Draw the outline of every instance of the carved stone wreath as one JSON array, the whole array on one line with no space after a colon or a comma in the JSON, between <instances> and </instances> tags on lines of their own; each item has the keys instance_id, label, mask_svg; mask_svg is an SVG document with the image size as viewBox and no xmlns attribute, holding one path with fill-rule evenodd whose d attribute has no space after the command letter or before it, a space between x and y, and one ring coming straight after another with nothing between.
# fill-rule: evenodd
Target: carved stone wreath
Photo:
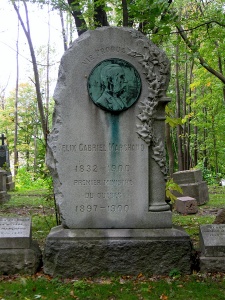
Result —
<instances>
[{"instance_id":1,"label":"carved stone wreath","mask_svg":"<svg viewBox=\"0 0 225 300\"><path fill-rule=\"evenodd\" d=\"M136 38L138 38L137 43L141 42L143 46L142 53L129 49L128 55L137 58L139 63L142 65L144 71L143 72L146 78L148 85L148 89L149 93L147 97L139 104L140 112L137 117L141 121L141 125L137 123L137 133L141 139L145 141L147 145L151 146L153 153L152 157L156 162L159 166L162 173L166 176L167 174L166 160L165 151L165 147L163 141L155 135L153 125L155 120L154 116L157 110L158 103L160 98L165 96L165 92L166 92L170 66L165 54L161 51L154 45L142 38L142 34L131 32L132 35Z\"/></svg>"}]
</instances>

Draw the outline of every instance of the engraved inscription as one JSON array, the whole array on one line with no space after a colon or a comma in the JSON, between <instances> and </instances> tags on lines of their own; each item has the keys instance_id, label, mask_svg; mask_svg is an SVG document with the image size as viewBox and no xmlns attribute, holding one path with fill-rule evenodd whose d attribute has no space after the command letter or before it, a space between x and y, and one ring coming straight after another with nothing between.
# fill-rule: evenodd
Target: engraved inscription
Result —
<instances>
[{"instance_id":1,"label":"engraved inscription","mask_svg":"<svg viewBox=\"0 0 225 300\"><path fill-rule=\"evenodd\" d=\"M111 213L116 213L118 212L123 213L127 213L129 210L129 205L125 205L119 204L117 205L108 205L104 206L94 205L76 205L75 207L75 211L78 212L84 213L87 212L91 212L95 211L96 212L100 210L104 210Z\"/></svg>"},{"instance_id":2,"label":"engraved inscription","mask_svg":"<svg viewBox=\"0 0 225 300\"><path fill-rule=\"evenodd\" d=\"M25 219L9 218L10 219L5 218L1 218L0 221L0 237L15 237L20 236L29 235L30 231L30 219L24 218Z\"/></svg>"},{"instance_id":3,"label":"engraved inscription","mask_svg":"<svg viewBox=\"0 0 225 300\"><path fill-rule=\"evenodd\" d=\"M58 146L58 150L64 154L70 152L70 153L79 152L107 152L105 151L114 152L127 152L140 151L144 151L146 145L142 144L123 144L109 143L108 145L102 144L87 144L81 143L79 144L61 144Z\"/></svg>"},{"instance_id":4,"label":"engraved inscription","mask_svg":"<svg viewBox=\"0 0 225 300\"><path fill-rule=\"evenodd\" d=\"M117 46L106 46L108 47L104 47L97 49L95 49L93 53L86 57L84 59L82 62L83 65L87 65L92 62L95 58L101 57L102 55L110 52L115 53L125 53L125 48Z\"/></svg>"},{"instance_id":5,"label":"engraved inscription","mask_svg":"<svg viewBox=\"0 0 225 300\"><path fill-rule=\"evenodd\" d=\"M73 185L80 186L94 186L98 185L105 186L132 186L133 184L132 179L105 179L101 180L91 179L76 179L73 181Z\"/></svg>"},{"instance_id":6,"label":"engraved inscription","mask_svg":"<svg viewBox=\"0 0 225 300\"><path fill-rule=\"evenodd\" d=\"M76 165L74 170L76 171L74 172L83 172L81 173L86 172L97 172L98 168L97 169L97 165Z\"/></svg>"}]
</instances>

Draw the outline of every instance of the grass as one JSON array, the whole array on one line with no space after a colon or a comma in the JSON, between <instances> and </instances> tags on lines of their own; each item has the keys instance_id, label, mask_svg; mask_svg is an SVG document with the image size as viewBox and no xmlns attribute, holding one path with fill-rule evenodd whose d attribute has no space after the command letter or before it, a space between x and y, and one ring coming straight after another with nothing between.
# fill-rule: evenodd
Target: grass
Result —
<instances>
[{"instance_id":1,"label":"grass","mask_svg":"<svg viewBox=\"0 0 225 300\"><path fill-rule=\"evenodd\" d=\"M182 276L177 272L171 270L170 276L158 276L146 277L142 274L135 276L106 276L87 278L78 278L68 279L52 278L46 275L42 271L32 276L17 275L7 276L0 276L0 300L22 300L45 299L50 300L89 299L93 300L106 299L110 300L155 299L167 300L171 299L176 300L203 300L208 299L225 300L225 274L221 273L213 274L205 274L197 273L187 276ZM26 192L12 192L10 201L2 205L0 213L1 216L30 216L32 219L32 230L33 238L37 240L43 250L45 239L51 228L56 226L54 204L53 197L47 197L46 191L39 190ZM192 215L183 215L173 212L173 224L182 226L190 236L193 241L196 248L198 248L199 225L204 224L209 224L214 221L216 213L219 209L224 207L225 199L225 188L219 187L210 187L210 202L200 207L198 214Z\"/></svg>"},{"instance_id":2,"label":"grass","mask_svg":"<svg viewBox=\"0 0 225 300\"><path fill-rule=\"evenodd\" d=\"M181 277L175 279L170 277L148 278L141 275L137 277L108 277L67 280L52 279L47 276L36 274L38 275L27 277L17 277L6 280L0 282L0 300L14 300L45 299L49 300L60 299L86 299L97 300L104 299L119 300L158 299L167 300L171 299L176 300L184 299L189 300L201 300L210 299L225 300L225 278L221 274L208 277L197 274Z\"/></svg>"}]
</instances>

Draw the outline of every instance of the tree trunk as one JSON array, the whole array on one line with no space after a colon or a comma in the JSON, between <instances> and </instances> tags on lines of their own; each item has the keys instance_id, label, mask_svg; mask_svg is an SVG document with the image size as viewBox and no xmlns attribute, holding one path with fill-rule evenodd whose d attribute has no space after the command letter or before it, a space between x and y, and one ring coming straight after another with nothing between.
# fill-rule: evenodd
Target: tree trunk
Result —
<instances>
[{"instance_id":1,"label":"tree trunk","mask_svg":"<svg viewBox=\"0 0 225 300\"><path fill-rule=\"evenodd\" d=\"M128 27L129 25L129 20L128 13L127 2L126 0L122 0L123 16L123 25L124 27Z\"/></svg>"},{"instance_id":2,"label":"tree trunk","mask_svg":"<svg viewBox=\"0 0 225 300\"><path fill-rule=\"evenodd\" d=\"M194 136L195 134L194 143L194 165L195 167L198 163L198 130L197 126L194 126Z\"/></svg>"},{"instance_id":3,"label":"tree trunk","mask_svg":"<svg viewBox=\"0 0 225 300\"><path fill-rule=\"evenodd\" d=\"M18 20L17 34L16 49L16 82L15 95L14 114L14 175L16 178L18 167L18 153L17 149L18 131L18 101L19 83L19 17Z\"/></svg>"},{"instance_id":4,"label":"tree trunk","mask_svg":"<svg viewBox=\"0 0 225 300\"><path fill-rule=\"evenodd\" d=\"M178 25L176 27L178 31L178 32L188 47L192 52L197 54L197 57L200 63L205 69L218 78L221 82L225 84L225 76L210 66L208 62L201 56L196 45L191 42L188 38L188 37L185 32L182 26Z\"/></svg>"},{"instance_id":5,"label":"tree trunk","mask_svg":"<svg viewBox=\"0 0 225 300\"><path fill-rule=\"evenodd\" d=\"M94 23L96 27L108 26L109 25L107 20L107 16L105 10L105 4L99 4L99 0L94 0Z\"/></svg>"},{"instance_id":6,"label":"tree trunk","mask_svg":"<svg viewBox=\"0 0 225 300\"><path fill-rule=\"evenodd\" d=\"M175 67L176 71L176 106L177 116L175 117L180 118L181 116L181 99L180 95L179 76L179 65L178 61L179 53L179 47L177 44L176 49L176 63ZM182 141L182 129L181 125L177 125L177 139L178 157L178 167L179 171L182 171L183 169L183 160Z\"/></svg>"},{"instance_id":7,"label":"tree trunk","mask_svg":"<svg viewBox=\"0 0 225 300\"><path fill-rule=\"evenodd\" d=\"M167 123L166 122L165 129L166 143L168 156L169 158L169 175L171 178L174 172L174 164L175 160L174 157L174 153L172 145L170 129L170 125Z\"/></svg>"},{"instance_id":8,"label":"tree trunk","mask_svg":"<svg viewBox=\"0 0 225 300\"><path fill-rule=\"evenodd\" d=\"M68 41L67 36L65 28L64 23L63 13L61 9L60 10L60 16L62 31L63 41L64 51L66 51L68 47L68 45L67 47Z\"/></svg>"},{"instance_id":9,"label":"tree trunk","mask_svg":"<svg viewBox=\"0 0 225 300\"><path fill-rule=\"evenodd\" d=\"M29 47L32 60L33 69L34 73L35 86L37 99L40 117L45 143L46 143L47 137L47 130L43 104L40 84L39 75L36 58L33 46L30 30L29 19L27 6L25 0L23 0L23 2L25 10L26 22L26 27L22 19L19 9L16 5L14 1L12 1L12 3L16 12L22 27L27 39Z\"/></svg>"},{"instance_id":10,"label":"tree trunk","mask_svg":"<svg viewBox=\"0 0 225 300\"><path fill-rule=\"evenodd\" d=\"M73 15L75 22L78 35L79 36L87 30L87 26L82 14L80 7L80 5L78 1L75 5L74 2L74 0L67 0L69 5L71 9L71 14Z\"/></svg>"},{"instance_id":11,"label":"tree trunk","mask_svg":"<svg viewBox=\"0 0 225 300\"><path fill-rule=\"evenodd\" d=\"M183 125L183 148L184 146L183 154L184 152L183 159L183 166L184 170L188 170L188 167L187 156L188 158L187 149L188 136L187 131L187 125L185 122ZM185 70L184 79L184 83L183 100L183 113L185 117L187 114L186 104L187 90L187 84L188 78L187 80L188 74L188 69L187 56L186 54Z\"/></svg>"}]
</instances>

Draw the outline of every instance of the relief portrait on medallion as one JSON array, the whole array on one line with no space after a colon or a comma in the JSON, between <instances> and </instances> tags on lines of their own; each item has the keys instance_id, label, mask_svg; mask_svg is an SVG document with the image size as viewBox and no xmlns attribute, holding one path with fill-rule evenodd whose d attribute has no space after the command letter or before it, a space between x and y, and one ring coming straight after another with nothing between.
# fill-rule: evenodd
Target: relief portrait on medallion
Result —
<instances>
[{"instance_id":1,"label":"relief portrait on medallion","mask_svg":"<svg viewBox=\"0 0 225 300\"><path fill-rule=\"evenodd\" d=\"M105 110L113 112L119 112L127 109L135 103L138 99L140 95L141 91L141 79L139 74L133 65L124 60L116 58L111 58L113 59L108 59L101 62L96 66L94 68L91 72L88 79L88 89L89 95L91 99L96 105Z\"/></svg>"}]
</instances>

